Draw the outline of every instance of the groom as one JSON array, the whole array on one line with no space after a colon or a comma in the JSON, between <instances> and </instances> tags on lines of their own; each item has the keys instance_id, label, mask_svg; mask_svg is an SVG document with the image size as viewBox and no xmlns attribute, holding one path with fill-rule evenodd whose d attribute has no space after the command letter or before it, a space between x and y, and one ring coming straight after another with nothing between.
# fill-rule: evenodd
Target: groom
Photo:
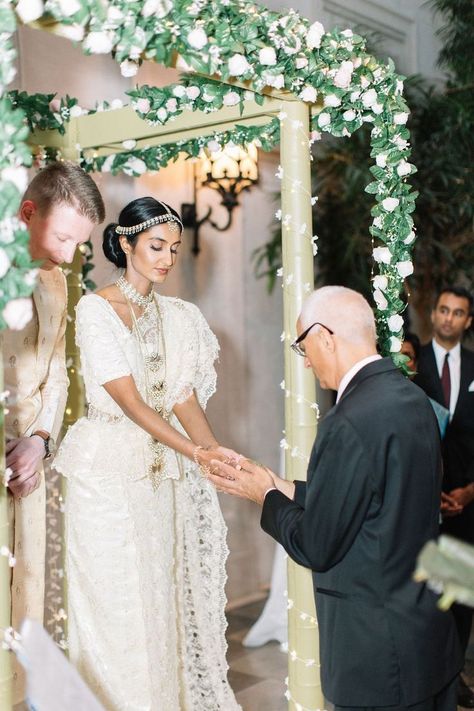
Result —
<instances>
[{"instance_id":1,"label":"groom","mask_svg":"<svg viewBox=\"0 0 474 711\"><path fill-rule=\"evenodd\" d=\"M0 335L3 352L5 387L9 392L8 413L5 420L6 444L6 464L10 471L9 491L10 546L17 560L12 572L12 624L17 630L26 616L43 624L46 520L43 460L51 453L62 423L68 384L65 353L65 334L67 314L67 293L65 276L59 268L59 264L71 262L78 245L88 240L94 227L104 220L104 204L93 179L76 164L65 161L51 164L38 173L27 188L20 207L20 217L26 223L29 233L29 248L32 259L39 263L38 281L33 294L33 319L21 330L7 330ZM24 694L21 667L14 662L14 704L22 701Z\"/></svg>"},{"instance_id":2,"label":"groom","mask_svg":"<svg viewBox=\"0 0 474 711\"><path fill-rule=\"evenodd\" d=\"M342 710L360 708L424 711L456 711L456 677L462 664L452 614L439 611L435 594L412 580L416 557L425 542L438 536L441 477L440 446L436 418L425 394L399 372L390 359L377 356L374 318L370 306L361 295L347 288L332 286L316 290L304 304L297 326L299 336L293 345L325 388L337 390L337 403L321 424L309 462L307 483L284 481L265 468L242 459L236 468L213 460L210 478L219 490L250 499L263 506L261 524L264 530L277 540L297 563L312 569L320 633L322 688L327 699Z\"/></svg>"}]
</instances>

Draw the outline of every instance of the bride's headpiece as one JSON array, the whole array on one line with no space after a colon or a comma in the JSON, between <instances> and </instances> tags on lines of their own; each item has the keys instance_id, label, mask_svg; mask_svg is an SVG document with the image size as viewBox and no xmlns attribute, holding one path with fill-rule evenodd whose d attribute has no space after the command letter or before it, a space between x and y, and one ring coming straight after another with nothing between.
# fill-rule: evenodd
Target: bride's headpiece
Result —
<instances>
[{"instance_id":1,"label":"bride's headpiece","mask_svg":"<svg viewBox=\"0 0 474 711\"><path fill-rule=\"evenodd\" d=\"M145 230L156 224L170 223L170 228L174 230L182 232L183 228L183 224L179 217L172 212L166 204L160 201L157 201L163 206L167 213L149 219L136 225L125 227L127 226L116 225L115 232L120 235L125 235L127 236L136 234L141 231Z\"/></svg>"}]
</instances>

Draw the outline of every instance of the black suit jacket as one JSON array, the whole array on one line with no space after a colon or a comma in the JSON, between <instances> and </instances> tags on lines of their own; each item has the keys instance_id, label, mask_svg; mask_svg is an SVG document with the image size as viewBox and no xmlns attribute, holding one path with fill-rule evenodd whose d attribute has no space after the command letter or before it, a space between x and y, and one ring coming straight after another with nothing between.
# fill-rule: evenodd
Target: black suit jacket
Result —
<instances>
[{"instance_id":1,"label":"black suit jacket","mask_svg":"<svg viewBox=\"0 0 474 711\"><path fill-rule=\"evenodd\" d=\"M458 487L463 487L474 481L474 391L469 391L469 387L474 381L474 353L461 346L461 372L459 396L453 417L448 425L442 445L444 472L443 489L449 491ZM418 372L414 382L422 388L428 396L444 405L444 399L432 342L421 348L418 364ZM461 515L446 520L443 526L443 530L474 544L474 502L466 507Z\"/></svg>"},{"instance_id":2,"label":"black suit jacket","mask_svg":"<svg viewBox=\"0 0 474 711\"><path fill-rule=\"evenodd\" d=\"M451 612L443 613L437 607L437 598L427 587L411 580L417 555L427 540L437 538L441 479L439 431L434 412L425 395L396 369L389 358L368 364L356 374L337 405L329 412L320 426L310 459L307 484L298 481L294 502L278 491L268 492L264 503L261 522L263 529L281 543L295 562L312 569L319 624L322 686L325 696L336 705L361 706L412 705L435 694L452 679L463 665Z\"/></svg>"}]
</instances>

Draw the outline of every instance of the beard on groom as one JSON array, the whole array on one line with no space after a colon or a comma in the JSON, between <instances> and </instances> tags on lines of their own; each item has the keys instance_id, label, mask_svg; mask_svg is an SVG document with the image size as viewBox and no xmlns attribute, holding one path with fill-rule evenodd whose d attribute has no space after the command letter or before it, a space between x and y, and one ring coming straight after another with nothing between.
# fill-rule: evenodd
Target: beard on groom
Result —
<instances>
[{"instance_id":1,"label":"beard on groom","mask_svg":"<svg viewBox=\"0 0 474 711\"><path fill-rule=\"evenodd\" d=\"M244 458L231 465L213 460L209 477L220 491L252 500L262 506L261 527L283 546L293 560L312 571L320 638L322 690L326 698L342 710L361 708L424 711L456 711L457 677L463 663L452 613L439 611L435 593L412 579L418 553L426 542L438 537L441 488L440 430L427 396L395 367L391 359L377 355L374 315L368 303L359 293L343 287L329 286L316 290L305 302L297 324L298 337L292 347L314 373L322 387L337 391L337 402L320 424L309 462L307 482L283 480L268 469Z\"/></svg>"}]
</instances>

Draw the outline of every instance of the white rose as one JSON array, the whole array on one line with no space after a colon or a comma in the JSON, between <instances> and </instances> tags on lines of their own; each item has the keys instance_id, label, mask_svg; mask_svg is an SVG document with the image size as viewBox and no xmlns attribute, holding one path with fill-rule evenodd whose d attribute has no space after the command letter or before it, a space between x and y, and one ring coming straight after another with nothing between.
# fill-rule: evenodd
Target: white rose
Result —
<instances>
[{"instance_id":1,"label":"white rose","mask_svg":"<svg viewBox=\"0 0 474 711\"><path fill-rule=\"evenodd\" d=\"M185 89L186 96L191 100L194 100L199 97L200 93L201 93L199 87L195 86L190 86Z\"/></svg>"},{"instance_id":2,"label":"white rose","mask_svg":"<svg viewBox=\"0 0 474 711\"><path fill-rule=\"evenodd\" d=\"M234 91L230 91L225 94L223 98L223 104L226 106L233 106L239 103L240 101L240 97L238 93Z\"/></svg>"},{"instance_id":3,"label":"white rose","mask_svg":"<svg viewBox=\"0 0 474 711\"><path fill-rule=\"evenodd\" d=\"M3 248L0 248L0 278L3 278L7 272L9 268L11 263L9 258L6 252Z\"/></svg>"},{"instance_id":4,"label":"white rose","mask_svg":"<svg viewBox=\"0 0 474 711\"><path fill-rule=\"evenodd\" d=\"M401 261L397 263L396 267L398 272L402 278L407 277L413 273L414 269L413 264L411 260L404 260L406 261Z\"/></svg>"},{"instance_id":5,"label":"white rose","mask_svg":"<svg viewBox=\"0 0 474 711\"><path fill-rule=\"evenodd\" d=\"M391 212L396 209L396 208L399 204L399 200L398 198L394 198L388 197L390 198L385 198L382 202L382 206L387 212Z\"/></svg>"},{"instance_id":6,"label":"white rose","mask_svg":"<svg viewBox=\"0 0 474 711\"><path fill-rule=\"evenodd\" d=\"M379 103L376 102L376 103L372 105L371 110L372 110L374 114L379 115L383 112L383 105Z\"/></svg>"},{"instance_id":7,"label":"white rose","mask_svg":"<svg viewBox=\"0 0 474 711\"><path fill-rule=\"evenodd\" d=\"M240 76L248 72L252 68L243 54L236 53L229 59L228 64L228 68L230 76Z\"/></svg>"},{"instance_id":8,"label":"white rose","mask_svg":"<svg viewBox=\"0 0 474 711\"><path fill-rule=\"evenodd\" d=\"M92 32L84 38L83 46L85 50L95 54L106 54L110 53L113 47L113 41L109 33L103 32Z\"/></svg>"},{"instance_id":9,"label":"white rose","mask_svg":"<svg viewBox=\"0 0 474 711\"><path fill-rule=\"evenodd\" d=\"M306 40L307 48L312 49L319 48L321 44L321 39L325 32L323 25L319 22L314 22L310 27L307 34Z\"/></svg>"},{"instance_id":10,"label":"white rose","mask_svg":"<svg viewBox=\"0 0 474 711\"><path fill-rule=\"evenodd\" d=\"M400 352L402 344L402 341L398 338L394 336L393 335L390 339L390 352L395 353Z\"/></svg>"},{"instance_id":11,"label":"white rose","mask_svg":"<svg viewBox=\"0 0 474 711\"><path fill-rule=\"evenodd\" d=\"M122 142L122 146L127 150L132 150L136 147L136 143L137 143L135 139L127 139Z\"/></svg>"},{"instance_id":12,"label":"white rose","mask_svg":"<svg viewBox=\"0 0 474 711\"><path fill-rule=\"evenodd\" d=\"M169 98L166 103L165 106L167 111L171 113L173 113L177 111L177 102L176 98Z\"/></svg>"},{"instance_id":13,"label":"white rose","mask_svg":"<svg viewBox=\"0 0 474 711\"><path fill-rule=\"evenodd\" d=\"M398 333L402 329L404 321L402 317L398 314L394 314L388 318L387 323L389 330L394 333Z\"/></svg>"},{"instance_id":14,"label":"white rose","mask_svg":"<svg viewBox=\"0 0 474 711\"><path fill-rule=\"evenodd\" d=\"M74 14L80 10L81 6L78 0L59 0L59 7L60 11L63 16L68 17Z\"/></svg>"},{"instance_id":15,"label":"white rose","mask_svg":"<svg viewBox=\"0 0 474 711\"><path fill-rule=\"evenodd\" d=\"M394 115L393 120L394 124L399 125L403 125L407 122L409 115L407 112L401 112Z\"/></svg>"},{"instance_id":16,"label":"white rose","mask_svg":"<svg viewBox=\"0 0 474 711\"><path fill-rule=\"evenodd\" d=\"M390 249L386 247L377 247L373 249L373 257L376 262L381 263L390 264L392 256Z\"/></svg>"},{"instance_id":17,"label":"white rose","mask_svg":"<svg viewBox=\"0 0 474 711\"><path fill-rule=\"evenodd\" d=\"M134 108L139 112L145 114L149 112L151 107L150 105L150 101L146 98L139 98L134 104Z\"/></svg>"},{"instance_id":18,"label":"white rose","mask_svg":"<svg viewBox=\"0 0 474 711\"><path fill-rule=\"evenodd\" d=\"M265 65L272 66L276 65L277 61L276 53L274 47L264 47L259 50L259 60L260 64Z\"/></svg>"},{"instance_id":19,"label":"white rose","mask_svg":"<svg viewBox=\"0 0 474 711\"><path fill-rule=\"evenodd\" d=\"M267 85L279 89L284 87L285 80L283 74L273 75L267 72L262 76Z\"/></svg>"},{"instance_id":20,"label":"white rose","mask_svg":"<svg viewBox=\"0 0 474 711\"><path fill-rule=\"evenodd\" d=\"M55 33L69 40L78 42L83 40L85 32L84 27L78 24L66 25L62 25L58 24L55 28Z\"/></svg>"},{"instance_id":21,"label":"white rose","mask_svg":"<svg viewBox=\"0 0 474 711\"><path fill-rule=\"evenodd\" d=\"M1 172L1 177L2 181L7 181L13 183L17 188L19 192L24 193L28 184L28 175L26 169L21 166L16 167L10 167L4 168Z\"/></svg>"},{"instance_id":22,"label":"white rose","mask_svg":"<svg viewBox=\"0 0 474 711\"><path fill-rule=\"evenodd\" d=\"M383 227L383 220L382 216L378 216L374 218L373 223L374 227L375 227L378 229L382 229Z\"/></svg>"},{"instance_id":23,"label":"white rose","mask_svg":"<svg viewBox=\"0 0 474 711\"><path fill-rule=\"evenodd\" d=\"M140 175L146 172L147 168L145 163L143 160L133 157L135 158L130 158L127 162L124 167L128 169L126 172L130 174L135 173Z\"/></svg>"},{"instance_id":24,"label":"white rose","mask_svg":"<svg viewBox=\"0 0 474 711\"><path fill-rule=\"evenodd\" d=\"M44 9L43 0L19 0L19 1L15 8L17 14L23 23L28 23L38 19L43 15Z\"/></svg>"},{"instance_id":25,"label":"white rose","mask_svg":"<svg viewBox=\"0 0 474 711\"><path fill-rule=\"evenodd\" d=\"M387 155L385 154L378 154L376 157L376 162L377 166L381 168L385 168L387 163Z\"/></svg>"},{"instance_id":26,"label":"white rose","mask_svg":"<svg viewBox=\"0 0 474 711\"><path fill-rule=\"evenodd\" d=\"M83 112L83 110L80 106L76 104L77 105L72 106L70 110L70 114L71 118L76 118L82 116Z\"/></svg>"},{"instance_id":27,"label":"white rose","mask_svg":"<svg viewBox=\"0 0 474 711\"><path fill-rule=\"evenodd\" d=\"M157 118L160 122L165 123L168 117L168 113L165 108L162 107L157 110Z\"/></svg>"},{"instance_id":28,"label":"white rose","mask_svg":"<svg viewBox=\"0 0 474 711\"><path fill-rule=\"evenodd\" d=\"M360 90L356 90L356 91L351 92L350 96L350 100L353 104L359 98L361 94Z\"/></svg>"},{"instance_id":29,"label":"white rose","mask_svg":"<svg viewBox=\"0 0 474 711\"><path fill-rule=\"evenodd\" d=\"M215 99L216 98L212 95L206 92L204 92L202 96L203 100L208 103L213 103Z\"/></svg>"},{"instance_id":30,"label":"white rose","mask_svg":"<svg viewBox=\"0 0 474 711\"><path fill-rule=\"evenodd\" d=\"M415 240L416 236L415 232L414 233L413 229L403 241L405 245L409 245L410 244Z\"/></svg>"},{"instance_id":31,"label":"white rose","mask_svg":"<svg viewBox=\"0 0 474 711\"><path fill-rule=\"evenodd\" d=\"M330 94L324 97L324 105L330 107L337 107L341 104L341 100L337 95L333 94Z\"/></svg>"},{"instance_id":32,"label":"white rose","mask_svg":"<svg viewBox=\"0 0 474 711\"><path fill-rule=\"evenodd\" d=\"M115 158L114 154L108 156L102 165L101 169L101 173L102 172L106 173L111 171Z\"/></svg>"},{"instance_id":33,"label":"white rose","mask_svg":"<svg viewBox=\"0 0 474 711\"><path fill-rule=\"evenodd\" d=\"M176 85L173 89L173 95L176 97L181 98L185 96L186 94L186 89L184 86L180 85Z\"/></svg>"},{"instance_id":34,"label":"white rose","mask_svg":"<svg viewBox=\"0 0 474 711\"><path fill-rule=\"evenodd\" d=\"M190 32L187 36L187 40L190 46L197 50L200 50L204 48L208 42L208 38L206 33L201 27L197 27Z\"/></svg>"},{"instance_id":35,"label":"white rose","mask_svg":"<svg viewBox=\"0 0 474 711\"><path fill-rule=\"evenodd\" d=\"M403 160L402 160L397 167L397 172L400 177L402 177L410 174L411 172L411 166L407 161Z\"/></svg>"},{"instance_id":36,"label":"white rose","mask_svg":"<svg viewBox=\"0 0 474 711\"><path fill-rule=\"evenodd\" d=\"M376 289L382 291L382 292L387 290L388 285L388 280L387 276L383 275L376 275L373 279L373 283L374 289Z\"/></svg>"},{"instance_id":37,"label":"white rose","mask_svg":"<svg viewBox=\"0 0 474 711\"><path fill-rule=\"evenodd\" d=\"M351 110L348 110L343 113L343 119L346 121L350 122L356 119L356 115L355 111Z\"/></svg>"},{"instance_id":38,"label":"white rose","mask_svg":"<svg viewBox=\"0 0 474 711\"><path fill-rule=\"evenodd\" d=\"M304 101L308 102L313 103L317 100L317 92L315 88L307 85L304 88L299 95L299 99L300 98Z\"/></svg>"},{"instance_id":39,"label":"white rose","mask_svg":"<svg viewBox=\"0 0 474 711\"><path fill-rule=\"evenodd\" d=\"M362 102L365 108L370 108L376 103L377 99L377 93L374 89L370 89L362 94Z\"/></svg>"},{"instance_id":40,"label":"white rose","mask_svg":"<svg viewBox=\"0 0 474 711\"><path fill-rule=\"evenodd\" d=\"M169 13L173 6L172 0L146 0L141 11L142 16L147 17L154 15L159 18L163 18Z\"/></svg>"},{"instance_id":41,"label":"white rose","mask_svg":"<svg viewBox=\"0 0 474 711\"><path fill-rule=\"evenodd\" d=\"M110 106L111 110L116 110L122 108L123 108L123 103L121 99L113 99L111 102Z\"/></svg>"},{"instance_id":42,"label":"white rose","mask_svg":"<svg viewBox=\"0 0 474 711\"><path fill-rule=\"evenodd\" d=\"M330 114L324 112L319 114L318 119L318 123L319 127L323 128L329 125L331 121L331 117Z\"/></svg>"},{"instance_id":43,"label":"white rose","mask_svg":"<svg viewBox=\"0 0 474 711\"><path fill-rule=\"evenodd\" d=\"M375 290L373 294L374 300L380 310L385 310L388 306L388 302L386 298L380 290L376 289Z\"/></svg>"},{"instance_id":44,"label":"white rose","mask_svg":"<svg viewBox=\"0 0 474 711\"><path fill-rule=\"evenodd\" d=\"M22 330L33 317L33 313L32 298L21 297L13 300L8 303L3 311L3 317L8 327L13 330Z\"/></svg>"},{"instance_id":45,"label":"white rose","mask_svg":"<svg viewBox=\"0 0 474 711\"><path fill-rule=\"evenodd\" d=\"M341 65L334 78L334 82L335 86L342 88L348 88L351 82L354 66L351 61L343 61Z\"/></svg>"},{"instance_id":46,"label":"white rose","mask_svg":"<svg viewBox=\"0 0 474 711\"><path fill-rule=\"evenodd\" d=\"M136 75L138 71L138 63L129 59L125 59L127 60L122 61L120 65L120 69L122 77L132 77Z\"/></svg>"},{"instance_id":47,"label":"white rose","mask_svg":"<svg viewBox=\"0 0 474 711\"><path fill-rule=\"evenodd\" d=\"M119 9L115 7L109 7L107 11L107 19L109 23L113 23L117 24L121 22L124 18L124 16L123 12Z\"/></svg>"},{"instance_id":48,"label":"white rose","mask_svg":"<svg viewBox=\"0 0 474 711\"><path fill-rule=\"evenodd\" d=\"M301 69L305 68L308 64L308 61L306 57L297 57L295 61L295 66L297 69Z\"/></svg>"},{"instance_id":49,"label":"white rose","mask_svg":"<svg viewBox=\"0 0 474 711\"><path fill-rule=\"evenodd\" d=\"M363 90L364 89L368 89L366 88L370 85L370 81L367 76L366 77L365 75L360 78L360 84Z\"/></svg>"}]
</instances>

